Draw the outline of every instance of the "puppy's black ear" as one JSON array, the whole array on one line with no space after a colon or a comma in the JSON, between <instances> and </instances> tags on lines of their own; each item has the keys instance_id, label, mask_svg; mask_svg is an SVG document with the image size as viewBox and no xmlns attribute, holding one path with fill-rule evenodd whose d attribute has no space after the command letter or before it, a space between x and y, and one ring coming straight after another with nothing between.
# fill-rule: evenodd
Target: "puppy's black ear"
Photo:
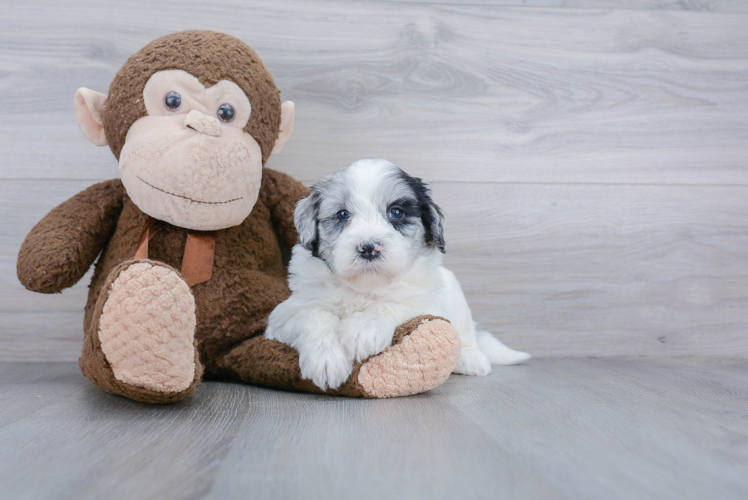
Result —
<instances>
[{"instance_id":1,"label":"puppy's black ear","mask_svg":"<svg viewBox=\"0 0 748 500\"><path fill-rule=\"evenodd\" d=\"M444 217L440 208L436 205L432 199L429 187L422 179L414 177L402 172L403 177L412 189L416 196L421 214L421 218L425 231L426 243L435 245L442 253L445 253L445 243L443 231L443 221Z\"/></svg>"},{"instance_id":2,"label":"puppy's black ear","mask_svg":"<svg viewBox=\"0 0 748 500\"><path fill-rule=\"evenodd\" d=\"M426 193L423 200L422 216L422 220L426 233L427 239L432 243L443 253L445 253L445 244L443 228L443 221L444 217L442 211L433 201L430 195L428 188L426 188Z\"/></svg>"},{"instance_id":3,"label":"puppy's black ear","mask_svg":"<svg viewBox=\"0 0 748 500\"><path fill-rule=\"evenodd\" d=\"M298 202L294 214L294 221L299 237L299 242L305 249L310 250L315 257L318 256L318 219L320 202L321 198L318 191L313 188L311 194Z\"/></svg>"}]
</instances>

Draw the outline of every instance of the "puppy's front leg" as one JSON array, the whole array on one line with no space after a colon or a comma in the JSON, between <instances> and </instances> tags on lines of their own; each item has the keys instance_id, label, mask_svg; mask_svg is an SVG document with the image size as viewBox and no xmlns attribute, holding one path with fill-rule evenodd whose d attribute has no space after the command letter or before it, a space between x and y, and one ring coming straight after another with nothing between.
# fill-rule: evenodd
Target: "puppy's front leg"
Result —
<instances>
[{"instance_id":1,"label":"puppy's front leg","mask_svg":"<svg viewBox=\"0 0 748 500\"><path fill-rule=\"evenodd\" d=\"M349 356L337 339L328 335L312 340L299 342L297 348L299 355L299 363L302 377L312 380L314 384L324 390L328 388L336 389L348 379L352 371L353 364Z\"/></svg>"},{"instance_id":2,"label":"puppy's front leg","mask_svg":"<svg viewBox=\"0 0 748 500\"><path fill-rule=\"evenodd\" d=\"M276 307L270 317L266 337L280 341L294 347L299 353L299 364L302 378L313 380L314 384L324 390L328 388L336 389L347 380L352 371L352 359L344 349L338 338L340 323L339 317L325 310L300 307L290 299Z\"/></svg>"},{"instance_id":3,"label":"puppy's front leg","mask_svg":"<svg viewBox=\"0 0 748 500\"><path fill-rule=\"evenodd\" d=\"M396 324L386 317L376 312L356 312L341 322L340 335L341 343L349 355L358 361L362 361L371 356L379 353L391 345Z\"/></svg>"}]
</instances>

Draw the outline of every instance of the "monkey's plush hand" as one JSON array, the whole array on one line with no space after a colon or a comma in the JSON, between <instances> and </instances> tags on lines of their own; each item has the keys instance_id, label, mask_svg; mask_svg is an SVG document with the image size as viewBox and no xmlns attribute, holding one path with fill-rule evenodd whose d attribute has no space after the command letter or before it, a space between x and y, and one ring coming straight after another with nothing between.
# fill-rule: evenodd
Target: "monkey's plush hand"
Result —
<instances>
[{"instance_id":1,"label":"monkey's plush hand","mask_svg":"<svg viewBox=\"0 0 748 500\"><path fill-rule=\"evenodd\" d=\"M19 252L17 264L17 274L20 282L29 290L44 293L58 293L78 282L90 267L109 239L119 217L126 194L122 185L117 179L93 185L58 206L36 224L24 240Z\"/></svg>"}]
</instances>

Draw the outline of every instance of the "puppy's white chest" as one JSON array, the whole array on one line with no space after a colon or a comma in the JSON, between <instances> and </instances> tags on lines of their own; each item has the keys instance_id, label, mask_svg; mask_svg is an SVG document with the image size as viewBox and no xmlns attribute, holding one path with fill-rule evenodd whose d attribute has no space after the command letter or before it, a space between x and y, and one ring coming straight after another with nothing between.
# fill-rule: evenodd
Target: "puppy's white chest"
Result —
<instances>
[{"instance_id":1,"label":"puppy's white chest","mask_svg":"<svg viewBox=\"0 0 748 500\"><path fill-rule=\"evenodd\" d=\"M342 320L354 314L368 312L385 317L397 325L413 317L424 314L438 314L433 295L426 289L415 287L407 287L403 289L390 289L383 293L370 293L366 294L356 293L346 294L340 305L339 315Z\"/></svg>"},{"instance_id":2,"label":"puppy's white chest","mask_svg":"<svg viewBox=\"0 0 748 500\"><path fill-rule=\"evenodd\" d=\"M343 319L355 313L364 312L372 309L378 304L383 304L382 300L370 295L353 292L347 292L349 293L342 292L343 297L337 314Z\"/></svg>"}]
</instances>

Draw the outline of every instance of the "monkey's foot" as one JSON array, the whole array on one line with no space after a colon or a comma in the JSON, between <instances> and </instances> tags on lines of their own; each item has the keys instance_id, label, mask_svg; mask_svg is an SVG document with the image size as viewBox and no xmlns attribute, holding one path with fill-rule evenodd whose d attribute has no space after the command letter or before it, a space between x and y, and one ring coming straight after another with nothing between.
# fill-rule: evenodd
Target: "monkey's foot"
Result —
<instances>
[{"instance_id":1,"label":"monkey's foot","mask_svg":"<svg viewBox=\"0 0 748 500\"><path fill-rule=\"evenodd\" d=\"M366 397L383 398L412 395L428 391L444 383L456 366L460 351L459 335L449 322L437 317L417 317L398 327L394 335L393 345L381 353L368 359L362 364L358 373L357 384Z\"/></svg>"},{"instance_id":2,"label":"monkey's foot","mask_svg":"<svg viewBox=\"0 0 748 500\"><path fill-rule=\"evenodd\" d=\"M94 351L100 350L114 380L99 381L91 368L92 361L85 348L81 363L84 373L105 390L147 402L170 402L180 399L193 391L201 372L194 341L196 322L194 298L187 284L173 268L147 259L125 262L113 271L98 301L93 321Z\"/></svg>"}]
</instances>

